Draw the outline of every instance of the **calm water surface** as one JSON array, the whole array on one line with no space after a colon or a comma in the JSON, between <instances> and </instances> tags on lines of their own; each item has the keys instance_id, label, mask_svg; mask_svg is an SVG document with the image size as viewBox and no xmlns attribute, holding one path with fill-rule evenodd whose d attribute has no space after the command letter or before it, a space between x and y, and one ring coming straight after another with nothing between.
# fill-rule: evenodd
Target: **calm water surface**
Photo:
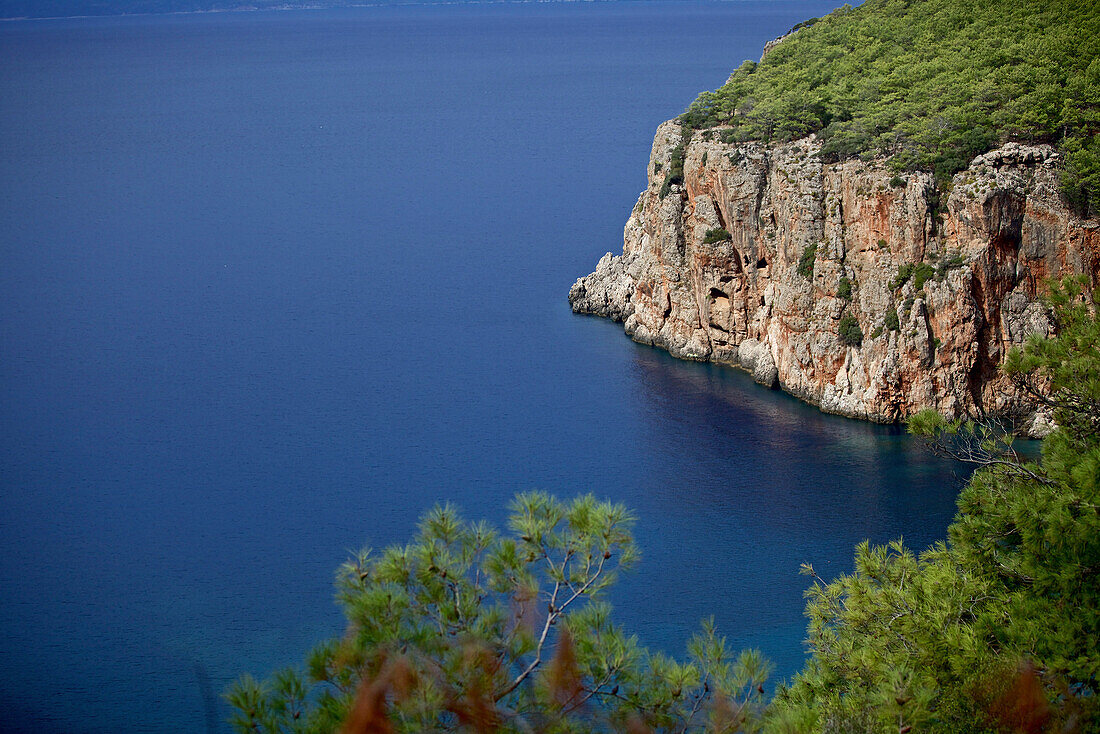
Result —
<instances>
[{"instance_id":1,"label":"calm water surface","mask_svg":"<svg viewBox=\"0 0 1100 734\"><path fill-rule=\"evenodd\" d=\"M831 575L850 569L853 544L898 537L919 548L944 535L958 484L954 467L932 460L897 430L830 417L730 370L680 362L629 341L615 324L570 314L565 293L606 251L621 248L621 228L642 187L653 130L777 34L834 2L786 2L483 5L11 23L0 26L0 695L3 731L213 731L229 712L215 697L237 675L298 663L311 643L341 631L330 579L348 549L404 541L424 508L445 499L499 523L514 492L540 487L564 496L591 491L635 507L645 560L614 594L618 617L647 643L678 654L697 620L712 614L735 646L759 646L787 676L802 662L802 560Z\"/></svg>"}]
</instances>

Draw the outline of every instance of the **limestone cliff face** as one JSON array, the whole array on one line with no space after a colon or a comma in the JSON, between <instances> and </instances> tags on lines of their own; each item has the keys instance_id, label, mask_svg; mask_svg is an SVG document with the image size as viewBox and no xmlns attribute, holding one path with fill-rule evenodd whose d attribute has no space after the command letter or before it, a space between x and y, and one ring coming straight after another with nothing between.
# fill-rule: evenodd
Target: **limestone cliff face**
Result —
<instances>
[{"instance_id":1,"label":"limestone cliff face","mask_svg":"<svg viewBox=\"0 0 1100 734\"><path fill-rule=\"evenodd\" d=\"M715 135L695 134L685 147L683 183L660 196L672 149L681 143L680 125L669 121L658 128L649 164L648 184L625 227L623 255L605 254L593 273L576 281L569 295L573 309L621 320L632 339L665 348L677 357L743 366L761 383L777 386L834 414L892 423L928 406L948 415L993 415L1013 418L1024 431L1041 434L1046 418L997 371L1011 348L1033 333L1049 334L1052 322L1038 299L1045 279L1077 272L1100 278L1100 222L1076 218L1058 198L1058 156L1048 147L1010 144L980 157L954 179L950 196L942 198L928 174L893 175L882 165L854 160L825 165L814 136L783 145L720 143ZM841 321L857 320L863 340L855 345L840 338ZM908 278L898 278L903 265L912 271Z\"/></svg>"}]
</instances>

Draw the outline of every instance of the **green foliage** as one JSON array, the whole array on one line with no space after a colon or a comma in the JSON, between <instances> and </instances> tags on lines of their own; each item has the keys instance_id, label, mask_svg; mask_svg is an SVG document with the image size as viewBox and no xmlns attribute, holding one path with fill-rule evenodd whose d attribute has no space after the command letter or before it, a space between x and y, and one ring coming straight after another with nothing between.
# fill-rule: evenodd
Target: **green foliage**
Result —
<instances>
[{"instance_id":1,"label":"green foliage","mask_svg":"<svg viewBox=\"0 0 1100 734\"><path fill-rule=\"evenodd\" d=\"M1062 175L1063 190L1067 199L1077 213L1083 216L1097 216L1100 212L1100 137L1094 135L1088 138L1076 137L1068 139L1063 147L1066 155L1066 166Z\"/></svg>"},{"instance_id":2,"label":"green foliage","mask_svg":"<svg viewBox=\"0 0 1100 734\"><path fill-rule=\"evenodd\" d=\"M768 717L776 729L795 720L803 723L796 731L920 731L924 732L1097 731L1100 724L1100 408L1100 290L1087 293L1081 281L1066 281L1054 290L1050 301L1059 332L1055 338L1033 339L1010 357L1007 370L1022 386L1037 389L1054 409L1058 427L1043 443L1041 461L1026 461L1015 453L1011 437L994 425L965 420L949 421L931 410L916 414L909 422L909 431L928 440L937 451L980 467L959 497L959 510L947 538L918 557L897 541L884 547L859 546L853 573L827 582L808 564L803 570L815 580L808 595L810 661L789 687L779 690Z\"/></svg>"},{"instance_id":3,"label":"green foliage","mask_svg":"<svg viewBox=\"0 0 1100 734\"><path fill-rule=\"evenodd\" d=\"M1063 190L1069 202L1083 216L1095 216L1100 214L1100 58L1093 58L1083 73L1068 80L1061 114L1067 124L1067 132L1062 148L1066 156L1066 164L1063 174Z\"/></svg>"},{"instance_id":4,"label":"green foliage","mask_svg":"<svg viewBox=\"0 0 1100 734\"><path fill-rule=\"evenodd\" d=\"M1005 370L1021 388L1039 397L1054 410L1054 420L1071 432L1100 434L1100 294L1100 288L1089 290L1086 276L1065 279L1052 293L1049 300L1058 337L1046 340L1035 334L1029 338L1024 349L1012 349L1006 361ZM1049 390L1043 388L1043 383L1049 383ZM1053 397L1048 397L1047 392L1054 392Z\"/></svg>"},{"instance_id":5,"label":"green foliage","mask_svg":"<svg viewBox=\"0 0 1100 734\"><path fill-rule=\"evenodd\" d=\"M905 187L906 183L905 179L898 175L894 175L889 181L889 185L893 188L898 188Z\"/></svg>"},{"instance_id":6,"label":"green foliage","mask_svg":"<svg viewBox=\"0 0 1100 734\"><path fill-rule=\"evenodd\" d=\"M904 263L906 264L899 265L897 275L891 280L889 285L892 290L896 290L902 287L909 279L913 272L913 265L909 263Z\"/></svg>"},{"instance_id":7,"label":"green foliage","mask_svg":"<svg viewBox=\"0 0 1100 734\"><path fill-rule=\"evenodd\" d=\"M804 277L808 279L812 279L818 245L814 243L806 246L799 260L797 267L797 272Z\"/></svg>"},{"instance_id":8,"label":"green foliage","mask_svg":"<svg viewBox=\"0 0 1100 734\"><path fill-rule=\"evenodd\" d=\"M1097 211L1100 190L1100 5L1079 0L868 0L856 9L846 6L803 28L771 50L760 64L745 62L718 91L701 93L681 118L688 127L724 127L723 140L789 140L817 132L827 159L874 155L889 156L897 170L930 170L941 183L966 166L973 157L1000 142L1011 140L1059 143L1066 157L1065 194L1080 211Z\"/></svg>"},{"instance_id":9,"label":"green foliage","mask_svg":"<svg viewBox=\"0 0 1100 734\"><path fill-rule=\"evenodd\" d=\"M681 142L670 151L670 158L669 169L662 184L658 197L663 200L670 192L672 185L682 185L684 178L684 164L687 146L692 136L692 130L685 126L681 126Z\"/></svg>"},{"instance_id":10,"label":"green foliage","mask_svg":"<svg viewBox=\"0 0 1100 734\"><path fill-rule=\"evenodd\" d=\"M818 17L812 17L793 26L788 33L792 33L799 30L803 28L807 28L817 23L822 18Z\"/></svg>"},{"instance_id":11,"label":"green foliage","mask_svg":"<svg viewBox=\"0 0 1100 734\"><path fill-rule=\"evenodd\" d=\"M936 280L942 281L950 270L964 267L965 263L965 259L960 254L956 253L949 257L945 254L940 263L936 269Z\"/></svg>"},{"instance_id":12,"label":"green foliage","mask_svg":"<svg viewBox=\"0 0 1100 734\"><path fill-rule=\"evenodd\" d=\"M912 268L912 274L915 290L921 290L927 281L932 279L936 272L934 267L927 263L921 262Z\"/></svg>"},{"instance_id":13,"label":"green foliage","mask_svg":"<svg viewBox=\"0 0 1100 734\"><path fill-rule=\"evenodd\" d=\"M703 242L705 244L710 244L730 240L732 235L724 228L714 228L706 231Z\"/></svg>"},{"instance_id":14,"label":"green foliage","mask_svg":"<svg viewBox=\"0 0 1100 734\"><path fill-rule=\"evenodd\" d=\"M438 506L424 516L414 542L375 554L365 550L342 566L337 577L337 597L348 620L347 634L319 645L308 657L306 672L282 671L263 684L245 675L225 695L235 712L232 724L240 732L333 732L345 724L348 731L533 731L556 732L617 731L630 728L660 731L702 731L707 725L726 730L756 731L764 707L762 684L769 668L757 652L733 655L708 621L690 642L684 662L647 651L612 622L604 595L619 573L632 565L638 554L631 532L634 517L621 505L597 501L590 496L563 503L541 493L527 493L514 499L507 537L483 523L465 522L451 505Z\"/></svg>"},{"instance_id":15,"label":"green foliage","mask_svg":"<svg viewBox=\"0 0 1100 734\"><path fill-rule=\"evenodd\" d=\"M859 346L862 342L863 338L863 334L856 317L850 314L845 313L840 320L838 328L838 335L842 343L849 346Z\"/></svg>"},{"instance_id":16,"label":"green foliage","mask_svg":"<svg viewBox=\"0 0 1100 734\"><path fill-rule=\"evenodd\" d=\"M884 547L871 547L866 541L856 548L855 571L827 584L808 563L802 569L816 581L807 593L808 634L813 656L790 688L778 692L776 709L803 709L816 716L816 730L857 731L899 731L908 726L924 731L930 728L933 708L944 703L939 693L938 678L953 673L935 654L948 646L955 650L960 663L986 659L981 641L952 633L986 588L944 561L947 551L941 543L919 558L897 541ZM950 703L964 709L972 722L980 718L964 700Z\"/></svg>"},{"instance_id":17,"label":"green foliage","mask_svg":"<svg viewBox=\"0 0 1100 734\"><path fill-rule=\"evenodd\" d=\"M897 310L892 305L886 312L884 323L885 328L892 331L896 331L900 330L900 323Z\"/></svg>"},{"instance_id":18,"label":"green foliage","mask_svg":"<svg viewBox=\"0 0 1100 734\"><path fill-rule=\"evenodd\" d=\"M852 300L852 283L846 276L842 276L839 281L837 293L837 297L844 300Z\"/></svg>"}]
</instances>

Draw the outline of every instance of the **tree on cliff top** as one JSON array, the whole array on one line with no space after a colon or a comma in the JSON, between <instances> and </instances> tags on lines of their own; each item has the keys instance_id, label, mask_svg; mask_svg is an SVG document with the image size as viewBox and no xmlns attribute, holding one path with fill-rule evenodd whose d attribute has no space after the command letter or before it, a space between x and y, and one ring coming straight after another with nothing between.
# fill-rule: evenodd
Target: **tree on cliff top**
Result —
<instances>
[{"instance_id":1,"label":"tree on cliff top","mask_svg":"<svg viewBox=\"0 0 1100 734\"><path fill-rule=\"evenodd\" d=\"M718 91L701 93L681 118L694 128L721 126L730 128L726 140L791 140L816 132L822 139L825 156L834 159L858 155L888 155L899 169L933 170L941 181L967 166L973 157L1004 141L1046 142L1058 145L1066 159L1064 193L1079 212L1096 214L1100 204L1100 4L1069 0L869 0L856 9L846 6L801 29L769 51L761 63L745 62Z\"/></svg>"},{"instance_id":2,"label":"tree on cliff top","mask_svg":"<svg viewBox=\"0 0 1100 734\"><path fill-rule=\"evenodd\" d=\"M623 506L583 497L564 505L542 493L520 494L513 503L509 538L480 523L465 523L452 506L437 507L423 517L418 535L410 545L388 548L377 556L365 551L344 565L337 576L338 598L349 622L345 636L320 645L310 656L307 677L288 669L264 684L245 676L226 695L237 712L233 722L238 731L265 732L518 731L636 731L753 730L762 704L766 664L752 651L733 658L708 622L690 643L685 663L646 650L612 622L603 592L638 556L631 533L632 517Z\"/></svg>"}]
</instances>

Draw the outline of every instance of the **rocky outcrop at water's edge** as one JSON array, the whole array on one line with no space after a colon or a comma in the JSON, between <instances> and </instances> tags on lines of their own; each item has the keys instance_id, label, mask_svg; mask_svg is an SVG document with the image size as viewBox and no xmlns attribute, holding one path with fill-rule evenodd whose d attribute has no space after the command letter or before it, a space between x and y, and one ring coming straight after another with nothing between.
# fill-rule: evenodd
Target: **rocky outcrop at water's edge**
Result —
<instances>
[{"instance_id":1,"label":"rocky outcrop at water's edge","mask_svg":"<svg viewBox=\"0 0 1100 734\"><path fill-rule=\"evenodd\" d=\"M1012 419L1023 432L1039 436L1050 422L998 369L1010 349L1034 333L1049 334L1053 326L1039 298L1047 279L1077 272L1100 278L1100 221L1079 219L1061 203L1057 154L1048 146L1007 145L979 157L954 178L949 196L939 193L930 174L890 172L883 164L856 160L825 164L814 136L784 144L724 144L716 133L695 133L684 147L684 184L662 188L674 149L683 141L680 125L669 121L658 128L649 162L648 183L625 226L623 254L603 256L592 274L577 280L568 294L573 310L623 320L626 332L637 341L661 347L680 358L736 365L751 371L758 382L779 387L830 412L881 422L900 421L920 409L933 408L948 416L988 415Z\"/></svg>"}]
</instances>

